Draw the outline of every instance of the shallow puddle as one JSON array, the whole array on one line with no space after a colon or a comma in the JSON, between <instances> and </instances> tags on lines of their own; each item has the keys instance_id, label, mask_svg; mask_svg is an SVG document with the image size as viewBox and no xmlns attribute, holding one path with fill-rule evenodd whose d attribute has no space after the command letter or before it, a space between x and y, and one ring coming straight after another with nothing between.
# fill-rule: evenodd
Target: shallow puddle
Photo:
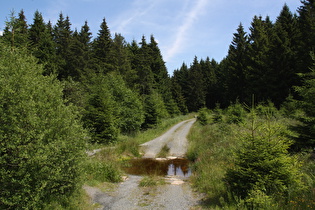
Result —
<instances>
[{"instance_id":1,"label":"shallow puddle","mask_svg":"<svg viewBox=\"0 0 315 210\"><path fill-rule=\"evenodd\" d=\"M184 177L188 177L191 175L191 171L189 167L189 161L186 159L179 159L163 160L159 160L147 158L144 158L140 159L133 159L128 161L125 166L124 169L127 174L136 175L149 175L168 176L172 176L174 175Z\"/></svg>"}]
</instances>

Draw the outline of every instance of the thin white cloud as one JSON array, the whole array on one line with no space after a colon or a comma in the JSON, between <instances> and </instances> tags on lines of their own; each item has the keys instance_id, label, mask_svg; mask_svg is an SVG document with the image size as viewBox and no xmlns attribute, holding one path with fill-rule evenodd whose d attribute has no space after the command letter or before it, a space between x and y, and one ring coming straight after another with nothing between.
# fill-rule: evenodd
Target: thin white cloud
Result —
<instances>
[{"instance_id":1,"label":"thin white cloud","mask_svg":"<svg viewBox=\"0 0 315 210\"><path fill-rule=\"evenodd\" d=\"M136 0L132 5L130 9L122 14L118 14L122 17L119 18L114 22L112 27L114 31L124 34L128 33L128 26L129 26L134 22L138 22L144 20L146 16L156 5L158 1L151 0L151 1Z\"/></svg>"},{"instance_id":2,"label":"thin white cloud","mask_svg":"<svg viewBox=\"0 0 315 210\"><path fill-rule=\"evenodd\" d=\"M183 20L182 25L181 25L177 28L175 37L175 41L171 46L166 52L165 56L165 60L168 61L169 60L184 48L184 44L186 36L185 36L189 30L193 25L193 24L200 14L202 14L202 11L205 7L207 3L207 0L198 0L194 7L192 7L188 14Z\"/></svg>"}]
</instances>

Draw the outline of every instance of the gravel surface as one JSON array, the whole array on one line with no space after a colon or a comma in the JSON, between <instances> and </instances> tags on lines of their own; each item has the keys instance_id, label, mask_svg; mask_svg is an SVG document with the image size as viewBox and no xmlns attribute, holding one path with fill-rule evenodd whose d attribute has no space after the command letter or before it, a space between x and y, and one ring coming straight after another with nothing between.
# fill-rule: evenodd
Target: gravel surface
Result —
<instances>
[{"instance_id":1,"label":"gravel surface","mask_svg":"<svg viewBox=\"0 0 315 210\"><path fill-rule=\"evenodd\" d=\"M168 178L169 182L167 184L158 186L150 187L139 187L138 185L142 177L140 176L129 175L128 179L120 184L115 192L110 191L112 190L102 192L100 189L88 186L84 186L84 188L91 198L93 203L98 203L98 207L95 209L110 210L127 210L154 209L177 210L186 210L190 209L199 204L199 201L203 198L195 192L193 192L188 182L183 181L178 178Z\"/></svg>"},{"instance_id":2,"label":"gravel surface","mask_svg":"<svg viewBox=\"0 0 315 210\"><path fill-rule=\"evenodd\" d=\"M174 126L165 133L162 135L152 140L141 145L143 149L144 153L143 158L155 158L156 156L161 150L164 145L167 145L170 150L170 155L176 157L184 157L186 152L187 152L188 141L186 137L191 127L196 120L197 119L191 119L179 123Z\"/></svg>"},{"instance_id":3,"label":"gravel surface","mask_svg":"<svg viewBox=\"0 0 315 210\"><path fill-rule=\"evenodd\" d=\"M128 175L128 177L124 182L117 184L116 190L105 190L101 191L100 189L88 186L84 186L84 188L91 198L91 201L98 204L97 209L112 210L160 209L173 210L185 210L191 209L198 205L202 199L202 195L194 193L189 183L189 179L178 176L170 176L164 177L167 184L150 187L139 187L139 183L143 177L132 175ZM163 146L166 145L170 148L170 155L174 157L184 157L187 150L187 146L188 142L186 137L191 127L196 119L191 119L179 123L171 128L171 129L161 136L140 146L144 147L144 158L154 158L160 151Z\"/></svg>"}]
</instances>

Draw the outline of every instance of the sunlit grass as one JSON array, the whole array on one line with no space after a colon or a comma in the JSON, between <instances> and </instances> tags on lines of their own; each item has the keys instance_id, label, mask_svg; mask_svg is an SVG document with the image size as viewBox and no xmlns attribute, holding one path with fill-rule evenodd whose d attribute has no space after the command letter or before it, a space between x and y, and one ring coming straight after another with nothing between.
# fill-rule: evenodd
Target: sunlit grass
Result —
<instances>
[{"instance_id":1,"label":"sunlit grass","mask_svg":"<svg viewBox=\"0 0 315 210\"><path fill-rule=\"evenodd\" d=\"M165 179L163 177L157 176L144 176L139 183L139 186L142 187L150 187L155 186L162 185L166 184Z\"/></svg>"},{"instance_id":2,"label":"sunlit grass","mask_svg":"<svg viewBox=\"0 0 315 210\"><path fill-rule=\"evenodd\" d=\"M192 183L195 189L206 194L206 199L203 204L205 208L216 209L247 209L252 204L253 209L259 208L266 209L308 209L315 208L315 174L315 167L314 160L310 160L308 153L299 155L302 163L301 172L304 178L305 190L296 191L294 187L288 190L292 194L275 196L267 196L264 192L259 190L253 191L248 198L242 199L232 196L225 181L225 176L228 169L234 167L234 154L235 149L240 148L241 143L240 139L249 132L247 128L250 124L250 120L249 115L244 117L243 123L239 124L227 123L224 121L217 123L212 122L203 126L197 121L193 127L188 137L190 144L187 155L190 160L195 161L192 165L193 175L191 178ZM278 115L276 117L280 125L287 126L296 123L294 120ZM257 123L266 124L269 118L258 117Z\"/></svg>"}]
</instances>

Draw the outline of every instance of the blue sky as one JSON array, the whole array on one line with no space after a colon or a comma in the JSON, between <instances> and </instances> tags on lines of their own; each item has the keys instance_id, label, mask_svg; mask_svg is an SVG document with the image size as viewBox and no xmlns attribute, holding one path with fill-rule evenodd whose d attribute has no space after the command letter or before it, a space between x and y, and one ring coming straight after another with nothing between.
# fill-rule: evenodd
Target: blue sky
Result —
<instances>
[{"instance_id":1,"label":"blue sky","mask_svg":"<svg viewBox=\"0 0 315 210\"><path fill-rule=\"evenodd\" d=\"M285 3L289 6L290 10L295 13L297 8L301 5L300 0L6 0L2 0L0 4L0 31L4 31L5 21L13 10L17 13L23 8L29 25L33 22L34 11L39 10L42 14L46 22L50 21L55 24L60 12L69 16L73 28L80 29L86 19L94 36L96 36L103 18L106 18L106 21L112 34L117 33L121 33L129 43L134 39L140 41L144 34L149 42L150 35L153 34L158 43L170 74L172 74L173 70L179 68L183 62L190 65L194 57L203 58L209 57L214 59L219 62L227 55L228 48L232 40L233 36L240 22L241 22L247 32L254 15L260 15L264 17L268 14L273 22L275 21Z\"/></svg>"}]
</instances>

